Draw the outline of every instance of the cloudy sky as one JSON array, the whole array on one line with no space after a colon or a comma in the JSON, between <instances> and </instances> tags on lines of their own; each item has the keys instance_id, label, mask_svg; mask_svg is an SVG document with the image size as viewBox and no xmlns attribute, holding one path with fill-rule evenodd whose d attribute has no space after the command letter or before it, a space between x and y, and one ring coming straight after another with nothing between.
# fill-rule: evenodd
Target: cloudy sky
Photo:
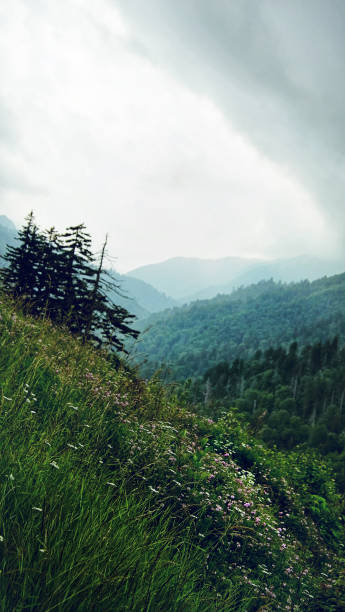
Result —
<instances>
[{"instance_id":1,"label":"cloudy sky","mask_svg":"<svg viewBox=\"0 0 345 612\"><path fill-rule=\"evenodd\" d=\"M117 257L116 266L120 272L178 255L215 258L231 255L281 257L307 253L333 257L345 254L345 0L58 0L12 0L0 5L0 211L19 225L32 208L41 227L58 227L85 222L97 246L108 231L111 254Z\"/></svg>"}]
</instances>

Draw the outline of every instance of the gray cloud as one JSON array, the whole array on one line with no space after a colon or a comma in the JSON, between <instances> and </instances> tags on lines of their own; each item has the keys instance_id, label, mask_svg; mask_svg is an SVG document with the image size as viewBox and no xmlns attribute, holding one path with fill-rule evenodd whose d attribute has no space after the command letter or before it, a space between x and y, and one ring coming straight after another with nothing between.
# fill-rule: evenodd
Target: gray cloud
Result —
<instances>
[{"instance_id":1,"label":"gray cloud","mask_svg":"<svg viewBox=\"0 0 345 612\"><path fill-rule=\"evenodd\" d=\"M284 165L313 195L328 221L337 229L340 243L344 244L345 142L344 104L345 98L345 3L341 0L303 0L262 0L258 2L251 0L218 0L214 3L207 0L144 0L113 0L133 26L134 47L140 54L143 47L152 61L170 69L176 77L193 89L211 98L241 131L248 136L255 146L276 162Z\"/></svg>"}]
</instances>

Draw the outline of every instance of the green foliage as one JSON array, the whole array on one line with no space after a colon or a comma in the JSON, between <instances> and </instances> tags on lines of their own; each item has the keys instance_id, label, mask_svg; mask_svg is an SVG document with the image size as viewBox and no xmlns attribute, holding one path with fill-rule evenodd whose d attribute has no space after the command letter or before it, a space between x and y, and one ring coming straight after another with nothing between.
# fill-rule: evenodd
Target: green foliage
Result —
<instances>
[{"instance_id":1,"label":"green foliage","mask_svg":"<svg viewBox=\"0 0 345 612\"><path fill-rule=\"evenodd\" d=\"M345 319L343 306L345 297L345 274L310 282L304 281L297 283L284 284L271 281L262 281L252 286L235 291L230 295L221 295L211 300L201 300L185 306L166 311L153 316L141 323L142 336L138 349L138 361L142 362L142 354L147 358L141 369L144 375L150 375L164 363L169 368L171 380L179 380L204 375L206 369L217 366L222 361L232 362L237 358L253 357L258 350L265 351L272 346L281 345L288 346L290 342L297 341L301 346L313 342L315 346L312 362L311 375L318 367L318 353L316 343L338 335L340 340L345 340ZM292 372L294 365L294 355L292 350L289 366Z\"/></svg>"},{"instance_id":2,"label":"green foliage","mask_svg":"<svg viewBox=\"0 0 345 612\"><path fill-rule=\"evenodd\" d=\"M218 416L227 408L236 406L255 434L271 447L275 446L282 449L292 449L301 445L312 447L329 457L333 464L338 484L345 491L344 470L340 459L344 454L345 440L344 436L345 422L345 349L340 347L338 338L298 348L297 342L286 348L282 347L270 348L263 353L258 353L248 360L235 360L231 363L223 362L205 372L203 379L190 380L185 383L180 393L181 398L188 392L188 400L194 403L200 413L206 413L212 416ZM207 390L209 398L207 406L203 400Z\"/></svg>"},{"instance_id":3,"label":"green foliage","mask_svg":"<svg viewBox=\"0 0 345 612\"><path fill-rule=\"evenodd\" d=\"M7 265L0 272L3 287L7 294L19 299L26 311L37 316L47 316L54 321L67 326L71 332L82 337L84 341L91 340L98 345L106 344L109 348L124 350L123 336L138 337L138 332L129 327L127 323L134 318L126 309L113 303L109 298L109 294L118 292L118 286L113 278L109 281L103 268L105 254L106 240L103 246L99 263L95 266L95 259L91 251L91 239L83 224L67 228L64 234L59 236L53 227L48 232L42 233L35 223L33 213L29 214L26 225L18 232L18 247L9 245L3 258Z\"/></svg>"},{"instance_id":4,"label":"green foliage","mask_svg":"<svg viewBox=\"0 0 345 612\"><path fill-rule=\"evenodd\" d=\"M0 565L1 611L13 610L137 610L253 612L263 609L335 610L344 607L342 544L344 538L343 499L338 495L330 466L312 451L273 451L249 434L240 415L233 411L217 421L194 414L180 404L174 387L165 387L157 380L144 381L118 361L115 369L107 354L53 327L50 321L24 317L2 298L0 330L0 476L2 484L0 496Z\"/></svg>"}]
</instances>

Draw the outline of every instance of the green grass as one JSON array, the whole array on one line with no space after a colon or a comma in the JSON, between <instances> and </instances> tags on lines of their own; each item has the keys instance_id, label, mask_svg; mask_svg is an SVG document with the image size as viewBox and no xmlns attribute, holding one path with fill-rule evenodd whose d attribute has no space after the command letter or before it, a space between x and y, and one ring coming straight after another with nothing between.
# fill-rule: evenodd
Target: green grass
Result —
<instances>
[{"instance_id":1,"label":"green grass","mask_svg":"<svg viewBox=\"0 0 345 612\"><path fill-rule=\"evenodd\" d=\"M337 610L342 603L342 524L337 517L342 512L342 501L337 495L327 468L317 471L325 511L315 514L315 491L309 490L307 479L301 487L301 471L293 471L299 466L306 475L315 459L301 463L296 455L275 454L250 440L233 415L217 423L195 415L179 405L170 392L154 381L146 383L123 368L115 369L106 356L49 324L23 316L3 299L1 305L0 336L0 611L131 611L202 612L206 611L251 612L258 610Z\"/></svg>"}]
</instances>

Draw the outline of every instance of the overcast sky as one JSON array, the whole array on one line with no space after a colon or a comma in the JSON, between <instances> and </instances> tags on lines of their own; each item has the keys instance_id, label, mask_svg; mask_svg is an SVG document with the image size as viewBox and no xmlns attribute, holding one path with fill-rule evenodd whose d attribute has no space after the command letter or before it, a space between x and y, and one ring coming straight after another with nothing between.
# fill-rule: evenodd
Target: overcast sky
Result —
<instances>
[{"instance_id":1,"label":"overcast sky","mask_svg":"<svg viewBox=\"0 0 345 612\"><path fill-rule=\"evenodd\" d=\"M345 253L345 0L58 0L13 0L0 4L0 211L19 225L32 208L41 227L58 227L85 222L97 245L108 231L111 254L117 257L116 268L121 271L180 255L213 258L235 255L270 257L293 256L306 253L335 257Z\"/></svg>"}]
</instances>

